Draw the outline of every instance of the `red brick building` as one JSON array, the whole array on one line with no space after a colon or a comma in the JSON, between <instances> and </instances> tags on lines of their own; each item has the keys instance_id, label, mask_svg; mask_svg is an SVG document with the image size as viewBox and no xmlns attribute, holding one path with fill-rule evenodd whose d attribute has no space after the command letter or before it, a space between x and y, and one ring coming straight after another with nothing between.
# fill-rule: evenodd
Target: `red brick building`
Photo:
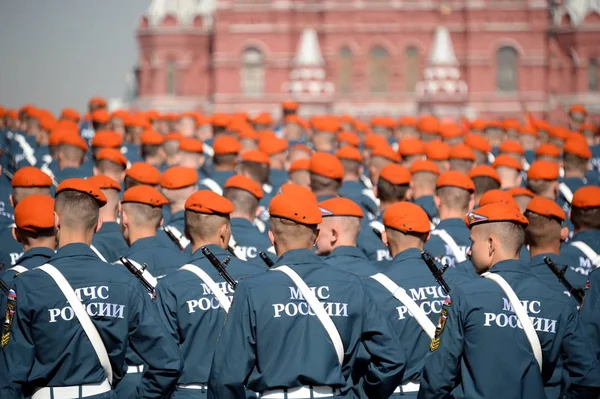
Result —
<instances>
[{"instance_id":1,"label":"red brick building","mask_svg":"<svg viewBox=\"0 0 600 399\"><path fill-rule=\"evenodd\" d=\"M592 114L600 114L600 0L153 0L147 14L141 18L137 34L140 52L138 75L137 107L163 110L246 111L251 113L268 110L277 115L281 101L292 98L300 102L304 114L329 112L359 116L415 114L429 112L441 115L458 115L490 117L522 116L525 111L557 121L565 117L564 109L574 102L585 104Z\"/></svg>"}]
</instances>

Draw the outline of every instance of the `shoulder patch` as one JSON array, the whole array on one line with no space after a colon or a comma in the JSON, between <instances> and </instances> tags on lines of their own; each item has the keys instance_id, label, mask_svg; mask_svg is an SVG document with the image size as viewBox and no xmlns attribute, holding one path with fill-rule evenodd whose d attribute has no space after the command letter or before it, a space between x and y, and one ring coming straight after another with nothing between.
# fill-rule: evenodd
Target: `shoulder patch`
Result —
<instances>
[{"instance_id":1,"label":"shoulder patch","mask_svg":"<svg viewBox=\"0 0 600 399\"><path fill-rule=\"evenodd\" d=\"M8 343L10 339L11 333L11 329L14 316L16 309L16 294L14 290L10 289L8 293L7 309L6 310L4 319L4 323L2 331L1 345L3 349Z\"/></svg>"},{"instance_id":2,"label":"shoulder patch","mask_svg":"<svg viewBox=\"0 0 600 399\"><path fill-rule=\"evenodd\" d=\"M445 328L446 323L448 316L448 311L446 306L450 306L451 301L449 304L444 303L444 307L442 309L439 317L437 326L436 327L435 334L430 343L430 351L432 352L438 349L440 344L440 336ZM446 300L447 301L451 300L448 297Z\"/></svg>"}]
</instances>

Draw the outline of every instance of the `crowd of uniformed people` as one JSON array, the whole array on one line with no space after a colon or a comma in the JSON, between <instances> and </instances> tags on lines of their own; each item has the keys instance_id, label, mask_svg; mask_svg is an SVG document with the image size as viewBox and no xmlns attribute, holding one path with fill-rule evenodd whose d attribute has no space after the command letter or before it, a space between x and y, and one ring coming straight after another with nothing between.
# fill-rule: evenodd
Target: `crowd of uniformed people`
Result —
<instances>
[{"instance_id":1,"label":"crowd of uniformed people","mask_svg":"<svg viewBox=\"0 0 600 399\"><path fill-rule=\"evenodd\" d=\"M104 98L91 98L85 116L67 107L58 116L29 104L15 111L0 107L0 313L3 317L0 357L0 398L66 399L71 398L256 398L273 399L417 397L422 398L600 398L600 276L600 164L600 136L583 106L571 106L568 122L557 126L527 115L523 119L443 121L433 116L359 119L348 116L314 116L303 120L296 102L284 101L280 120L269 115L136 112L120 110L108 112Z\"/></svg>"}]
</instances>

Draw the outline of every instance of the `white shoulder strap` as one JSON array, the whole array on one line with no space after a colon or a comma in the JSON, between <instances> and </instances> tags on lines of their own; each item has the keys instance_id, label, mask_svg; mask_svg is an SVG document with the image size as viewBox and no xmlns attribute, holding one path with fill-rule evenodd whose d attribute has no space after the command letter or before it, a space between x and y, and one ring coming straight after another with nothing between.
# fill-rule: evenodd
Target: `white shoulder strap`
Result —
<instances>
[{"instance_id":1,"label":"white shoulder strap","mask_svg":"<svg viewBox=\"0 0 600 399\"><path fill-rule=\"evenodd\" d=\"M573 195L573 193L571 189L563 182L559 183L558 188L560 192L567 202L570 204L572 203Z\"/></svg>"},{"instance_id":2,"label":"white shoulder strap","mask_svg":"<svg viewBox=\"0 0 600 399\"><path fill-rule=\"evenodd\" d=\"M215 281L203 270L199 267L192 264L186 264L179 269L181 270L185 270L190 272L194 274L204 282L209 288L215 296L219 301L223 309L228 313L231 306L231 302L225 294L219 287Z\"/></svg>"},{"instance_id":3,"label":"white shoulder strap","mask_svg":"<svg viewBox=\"0 0 600 399\"><path fill-rule=\"evenodd\" d=\"M325 310L323 306L316 297L312 290L308 287L301 277L292 269L285 265L270 270L278 271L287 275L294 283L300 291L302 295L321 323L329 336L332 342L341 366L343 364L344 354L344 348L342 339L334 323Z\"/></svg>"},{"instance_id":4,"label":"white shoulder strap","mask_svg":"<svg viewBox=\"0 0 600 399\"><path fill-rule=\"evenodd\" d=\"M206 154L211 157L214 155L214 148L209 145L205 143L203 143L203 153Z\"/></svg>"},{"instance_id":5,"label":"white shoulder strap","mask_svg":"<svg viewBox=\"0 0 600 399\"><path fill-rule=\"evenodd\" d=\"M205 186L207 187L212 191L222 196L223 192L223 191L221 187L220 187L218 183L212 179L208 178L203 178L205 179L200 180L200 184Z\"/></svg>"},{"instance_id":6,"label":"white shoulder strap","mask_svg":"<svg viewBox=\"0 0 600 399\"><path fill-rule=\"evenodd\" d=\"M265 193L270 194L273 190L273 186L267 183L266 183L262 185L262 188Z\"/></svg>"},{"instance_id":7,"label":"white shoulder strap","mask_svg":"<svg viewBox=\"0 0 600 399\"><path fill-rule=\"evenodd\" d=\"M190 241L185 237L183 233L181 233L177 227L171 225L163 226L163 230L169 230L175 237L178 241L179 242L179 246L184 249L190 244Z\"/></svg>"},{"instance_id":8,"label":"white shoulder strap","mask_svg":"<svg viewBox=\"0 0 600 399\"><path fill-rule=\"evenodd\" d=\"M600 255L595 252L590 246L585 243L581 241L574 241L569 244L579 249L582 253L583 251L584 255L590 259L592 263L596 268L600 267Z\"/></svg>"},{"instance_id":9,"label":"white shoulder strap","mask_svg":"<svg viewBox=\"0 0 600 399\"><path fill-rule=\"evenodd\" d=\"M229 246L232 248L234 253L237 258L245 261L248 259L247 258L243 250L238 246L236 241L233 236L234 235L230 235Z\"/></svg>"},{"instance_id":10,"label":"white shoulder strap","mask_svg":"<svg viewBox=\"0 0 600 399\"><path fill-rule=\"evenodd\" d=\"M362 190L361 189L361 194L367 197L376 203L377 207L378 206L380 205L380 201L375 195L373 189L366 188Z\"/></svg>"},{"instance_id":11,"label":"white shoulder strap","mask_svg":"<svg viewBox=\"0 0 600 399\"><path fill-rule=\"evenodd\" d=\"M442 229L432 230L431 234L437 236L445 242L449 247L457 261L459 263L466 261L466 255L460 249L456 242L450 235L448 232Z\"/></svg>"},{"instance_id":12,"label":"white shoulder strap","mask_svg":"<svg viewBox=\"0 0 600 399\"><path fill-rule=\"evenodd\" d=\"M112 369L106 348L96 328L87 312L76 295L73 289L60 271L48 263L37 268L48 274L55 282L65 297L79 321L83 329L91 343L96 354L104 370L106 377L112 386L113 375Z\"/></svg>"},{"instance_id":13,"label":"white shoulder strap","mask_svg":"<svg viewBox=\"0 0 600 399\"><path fill-rule=\"evenodd\" d=\"M373 188L373 184L369 177L366 176L361 174L359 178L360 181L364 184L366 188L372 190Z\"/></svg>"},{"instance_id":14,"label":"white shoulder strap","mask_svg":"<svg viewBox=\"0 0 600 399\"><path fill-rule=\"evenodd\" d=\"M14 137L16 138L15 139L19 144L23 150L23 154L25 158L30 164L30 165L34 166L37 164L37 160L35 156L34 155L34 151L33 149L22 135L18 135Z\"/></svg>"},{"instance_id":15,"label":"white shoulder strap","mask_svg":"<svg viewBox=\"0 0 600 399\"><path fill-rule=\"evenodd\" d=\"M429 337L431 340L434 336L436 327L426 315L425 313L407 293L403 288L399 286L387 276L381 273L378 273L369 277L380 283L385 288L398 300L407 308L421 327Z\"/></svg>"},{"instance_id":16,"label":"white shoulder strap","mask_svg":"<svg viewBox=\"0 0 600 399\"><path fill-rule=\"evenodd\" d=\"M28 269L22 266L18 265L17 265L7 270L16 271L18 273L23 273L28 271Z\"/></svg>"},{"instance_id":17,"label":"white shoulder strap","mask_svg":"<svg viewBox=\"0 0 600 399\"><path fill-rule=\"evenodd\" d=\"M486 278L493 281L499 285L507 296L524 331L531 346L535 358L541 371L543 362L542 351L540 342L532 322L526 310L521 303L515 292L502 276L496 273L485 272L481 275Z\"/></svg>"},{"instance_id":18,"label":"white shoulder strap","mask_svg":"<svg viewBox=\"0 0 600 399\"><path fill-rule=\"evenodd\" d=\"M263 221L258 218L255 218L254 220L254 224L259 231L259 232L264 233L266 229L266 225Z\"/></svg>"},{"instance_id":19,"label":"white shoulder strap","mask_svg":"<svg viewBox=\"0 0 600 399\"><path fill-rule=\"evenodd\" d=\"M380 222L376 220L369 222L370 227L376 230L380 233L381 233L385 230L385 226Z\"/></svg>"},{"instance_id":20,"label":"white shoulder strap","mask_svg":"<svg viewBox=\"0 0 600 399\"><path fill-rule=\"evenodd\" d=\"M108 263L106 259L104 257L94 245L90 245L90 247L102 261Z\"/></svg>"}]
</instances>

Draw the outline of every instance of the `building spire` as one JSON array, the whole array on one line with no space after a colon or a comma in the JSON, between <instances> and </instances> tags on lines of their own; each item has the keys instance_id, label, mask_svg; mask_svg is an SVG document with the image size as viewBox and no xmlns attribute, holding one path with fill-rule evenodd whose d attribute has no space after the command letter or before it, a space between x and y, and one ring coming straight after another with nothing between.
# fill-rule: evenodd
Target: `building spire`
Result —
<instances>
[{"instance_id":1,"label":"building spire","mask_svg":"<svg viewBox=\"0 0 600 399\"><path fill-rule=\"evenodd\" d=\"M429 67L440 66L454 66L459 65L454 52L453 45L448 29L443 26L436 27L436 29L432 47L429 59Z\"/></svg>"},{"instance_id":2,"label":"building spire","mask_svg":"<svg viewBox=\"0 0 600 399\"><path fill-rule=\"evenodd\" d=\"M316 31L312 28L308 28L303 30L299 43L294 61L295 66L320 66L324 65L324 60L320 48Z\"/></svg>"}]
</instances>

